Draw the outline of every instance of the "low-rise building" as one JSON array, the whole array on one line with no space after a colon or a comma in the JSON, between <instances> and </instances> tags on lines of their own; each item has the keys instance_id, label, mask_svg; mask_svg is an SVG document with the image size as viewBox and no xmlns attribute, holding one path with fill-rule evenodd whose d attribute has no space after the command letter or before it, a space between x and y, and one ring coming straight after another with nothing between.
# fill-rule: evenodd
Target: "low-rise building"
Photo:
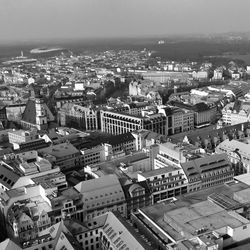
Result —
<instances>
[{"instance_id":1,"label":"low-rise building","mask_svg":"<svg viewBox=\"0 0 250 250\"><path fill-rule=\"evenodd\" d=\"M151 145L158 143L160 143L166 139L164 136L148 130L142 129L140 130L136 130L131 132L135 139L135 147L136 151L139 151L145 149L149 149Z\"/></svg>"},{"instance_id":2,"label":"low-rise building","mask_svg":"<svg viewBox=\"0 0 250 250\"><path fill-rule=\"evenodd\" d=\"M19 144L29 142L38 139L38 137L37 130L33 129L34 130L13 130L8 132L8 134L9 142L13 144L15 148L15 146L14 144Z\"/></svg>"},{"instance_id":3,"label":"low-rise building","mask_svg":"<svg viewBox=\"0 0 250 250\"><path fill-rule=\"evenodd\" d=\"M250 172L250 151L248 146L249 142L247 138L244 140L234 140L236 139L231 140L227 139L222 142L215 148L215 152L218 153L226 153L235 170L236 175Z\"/></svg>"},{"instance_id":4,"label":"low-rise building","mask_svg":"<svg viewBox=\"0 0 250 250\"><path fill-rule=\"evenodd\" d=\"M80 151L75 148L72 144L68 143L60 143L62 144L52 145L46 148L39 149L38 152L40 155L52 162L53 165L59 166L61 170L63 170L82 166L83 159L83 155L80 152Z\"/></svg>"},{"instance_id":5,"label":"low-rise building","mask_svg":"<svg viewBox=\"0 0 250 250\"><path fill-rule=\"evenodd\" d=\"M78 128L84 130L97 130L98 128L98 112L92 107L86 107L72 103L65 103L60 109L58 113L59 121L60 126L65 126Z\"/></svg>"},{"instance_id":6,"label":"low-rise building","mask_svg":"<svg viewBox=\"0 0 250 250\"><path fill-rule=\"evenodd\" d=\"M189 204L177 201L173 203L163 204L157 204L143 209L139 209L139 212L132 217L133 224L136 227L154 242L158 244L158 249L193 249L193 246L203 249L214 249L218 250L226 247L238 242L245 240L249 237L250 221L237 211L223 208L212 201L208 200L203 201L199 201Z\"/></svg>"},{"instance_id":7,"label":"low-rise building","mask_svg":"<svg viewBox=\"0 0 250 250\"><path fill-rule=\"evenodd\" d=\"M91 219L108 211L118 211L124 216L126 216L126 201L124 193L120 183L116 175L112 174L113 175L105 175L99 178L85 181L79 183L75 187L82 195L83 208L84 214L83 220L87 220Z\"/></svg>"},{"instance_id":8,"label":"low-rise building","mask_svg":"<svg viewBox=\"0 0 250 250\"><path fill-rule=\"evenodd\" d=\"M102 249L105 250L114 249L112 250L124 249L128 249L147 250L156 249L153 247L151 247L151 243L148 241L135 231L133 227L117 214L116 215L113 213L109 212L108 214L107 212L107 217L104 225L101 229L100 235L101 245Z\"/></svg>"},{"instance_id":9,"label":"low-rise building","mask_svg":"<svg viewBox=\"0 0 250 250\"><path fill-rule=\"evenodd\" d=\"M216 154L204 157L193 160L186 162L181 163L181 166L184 172L188 182L188 192L196 191L200 189L204 189L213 186L221 184L232 181L234 176L234 171L231 164L228 159L226 154Z\"/></svg>"},{"instance_id":10,"label":"low-rise building","mask_svg":"<svg viewBox=\"0 0 250 250\"><path fill-rule=\"evenodd\" d=\"M153 204L154 203L156 203L167 200L174 197L187 193L187 189L188 184L187 179L184 173L183 169L170 166L166 167L164 167L150 171L141 173L138 173L138 180L141 181L147 181L151 189L152 193Z\"/></svg>"},{"instance_id":11,"label":"low-rise building","mask_svg":"<svg viewBox=\"0 0 250 250\"><path fill-rule=\"evenodd\" d=\"M147 181L143 181L137 182L128 181L122 186L125 196L127 205L126 212L127 212L126 217L129 218L132 213L136 211L137 211L137 209L145 207L151 205L152 203L151 189L150 188Z\"/></svg>"}]
</instances>

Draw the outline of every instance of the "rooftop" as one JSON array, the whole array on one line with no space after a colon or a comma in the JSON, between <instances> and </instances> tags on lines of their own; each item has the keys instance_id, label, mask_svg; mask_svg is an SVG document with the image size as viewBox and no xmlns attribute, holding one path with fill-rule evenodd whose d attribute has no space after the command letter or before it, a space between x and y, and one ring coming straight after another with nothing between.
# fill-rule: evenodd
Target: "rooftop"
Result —
<instances>
[{"instance_id":1,"label":"rooftop","mask_svg":"<svg viewBox=\"0 0 250 250\"><path fill-rule=\"evenodd\" d=\"M234 140L225 139L227 140L225 140L218 145L217 148L224 148L228 150L229 151L235 151L236 149L238 150L240 154L249 155L250 155L250 148L248 144L237 140L232 139Z\"/></svg>"},{"instance_id":2,"label":"rooftop","mask_svg":"<svg viewBox=\"0 0 250 250\"><path fill-rule=\"evenodd\" d=\"M178 200L172 203L168 201L153 205L153 206L146 207L142 209L141 210L149 216L155 221L156 221L163 217L165 212L166 212L182 207L187 207L199 202L206 201L208 196L214 193L218 193L223 194L229 198L233 198L234 191L235 192L240 191L250 187L249 186L243 183L236 183L234 182L229 185L225 184L219 185L205 189L195 192L186 194L178 197Z\"/></svg>"},{"instance_id":3,"label":"rooftop","mask_svg":"<svg viewBox=\"0 0 250 250\"><path fill-rule=\"evenodd\" d=\"M208 201L204 201L192 205L188 207L183 207L175 209L165 213L163 219L162 217L159 221L160 226L176 240L179 240L183 238L188 239L199 234L199 230L203 229L207 231L211 231L220 229L226 227L236 228L249 223L249 221L235 212L233 211L227 211L212 202Z\"/></svg>"},{"instance_id":4,"label":"rooftop","mask_svg":"<svg viewBox=\"0 0 250 250\"><path fill-rule=\"evenodd\" d=\"M75 186L75 187L79 192L84 193L95 191L98 189L104 189L104 188L116 186L120 186L119 180L118 179L116 175L112 174L103 176L100 178L84 181L83 181Z\"/></svg>"},{"instance_id":5,"label":"rooftop","mask_svg":"<svg viewBox=\"0 0 250 250\"><path fill-rule=\"evenodd\" d=\"M62 144L52 145L51 146L46 148L40 149L38 151L43 154L49 154L55 156L57 158L65 157L66 156L79 153L79 152L72 144L68 143L60 143Z\"/></svg>"},{"instance_id":6,"label":"rooftop","mask_svg":"<svg viewBox=\"0 0 250 250\"><path fill-rule=\"evenodd\" d=\"M149 171L141 173L139 174L145 177L146 178L154 176L163 174L177 170L179 169L171 166L166 167L157 169L156 169Z\"/></svg>"},{"instance_id":7,"label":"rooftop","mask_svg":"<svg viewBox=\"0 0 250 250\"><path fill-rule=\"evenodd\" d=\"M32 99L28 100L27 105L26 103L26 107L22 116L22 120L28 123L35 124L36 124L36 115L35 100L30 100Z\"/></svg>"}]
</instances>

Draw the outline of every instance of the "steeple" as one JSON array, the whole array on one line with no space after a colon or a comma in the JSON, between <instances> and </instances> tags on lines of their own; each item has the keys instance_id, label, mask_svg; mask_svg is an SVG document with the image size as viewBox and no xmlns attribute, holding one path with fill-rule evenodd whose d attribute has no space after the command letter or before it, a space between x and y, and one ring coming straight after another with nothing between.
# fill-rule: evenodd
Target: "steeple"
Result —
<instances>
[{"instance_id":1,"label":"steeple","mask_svg":"<svg viewBox=\"0 0 250 250\"><path fill-rule=\"evenodd\" d=\"M40 94L35 96L35 100L36 118L36 124L38 129L41 130L46 130L48 127L47 114L44 100L43 99Z\"/></svg>"}]
</instances>

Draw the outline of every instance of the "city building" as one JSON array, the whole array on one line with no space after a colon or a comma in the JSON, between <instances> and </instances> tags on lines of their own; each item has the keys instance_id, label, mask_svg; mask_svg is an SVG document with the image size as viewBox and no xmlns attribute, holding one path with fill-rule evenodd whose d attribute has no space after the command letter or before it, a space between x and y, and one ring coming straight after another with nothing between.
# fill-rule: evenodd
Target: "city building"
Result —
<instances>
[{"instance_id":1,"label":"city building","mask_svg":"<svg viewBox=\"0 0 250 250\"><path fill-rule=\"evenodd\" d=\"M234 176L234 170L225 153L223 154L216 154L196 159L181 163L181 167L184 172L188 182L188 192L196 191L200 189L204 189L213 186L218 185L232 181Z\"/></svg>"},{"instance_id":2,"label":"city building","mask_svg":"<svg viewBox=\"0 0 250 250\"><path fill-rule=\"evenodd\" d=\"M222 116L221 120L224 125L234 125L240 123L248 122L249 121L249 117L250 107L248 103L240 103L238 100L236 104L236 102L227 104L222 110ZM238 104L240 105L237 105Z\"/></svg>"},{"instance_id":3,"label":"city building","mask_svg":"<svg viewBox=\"0 0 250 250\"><path fill-rule=\"evenodd\" d=\"M224 68L223 67L219 67L215 69L214 72L213 76L213 80L223 80L223 76Z\"/></svg>"},{"instance_id":4,"label":"city building","mask_svg":"<svg viewBox=\"0 0 250 250\"><path fill-rule=\"evenodd\" d=\"M171 105L186 109L194 112L194 127L196 128L200 128L204 126L208 126L209 125L216 120L216 116L217 108L215 104L210 104L210 105L203 102L198 103L194 105L191 105L178 102L172 100Z\"/></svg>"},{"instance_id":5,"label":"city building","mask_svg":"<svg viewBox=\"0 0 250 250\"><path fill-rule=\"evenodd\" d=\"M3 163L1 163L0 166L0 193L1 193L12 188L18 180L19 179L21 175L14 171Z\"/></svg>"},{"instance_id":6,"label":"city building","mask_svg":"<svg viewBox=\"0 0 250 250\"><path fill-rule=\"evenodd\" d=\"M35 100L34 99L30 99L26 105L26 107L22 116L21 123L22 127L26 129L35 128L39 130L47 130L49 127L49 123L54 121L55 119L53 115L44 101L40 96L36 95Z\"/></svg>"},{"instance_id":7,"label":"city building","mask_svg":"<svg viewBox=\"0 0 250 250\"><path fill-rule=\"evenodd\" d=\"M164 136L148 130L142 129L138 130L136 130L131 132L131 133L135 139L135 147L136 151L140 151L143 149L149 149L151 145L158 143L160 143L166 139Z\"/></svg>"},{"instance_id":8,"label":"city building","mask_svg":"<svg viewBox=\"0 0 250 250\"><path fill-rule=\"evenodd\" d=\"M137 209L145 207L151 205L152 203L151 189L150 188L147 181L141 181L137 182L133 181L128 181L122 186L125 196L127 205L126 212L127 212L126 217L129 218L132 213L137 211Z\"/></svg>"},{"instance_id":9,"label":"city building","mask_svg":"<svg viewBox=\"0 0 250 250\"><path fill-rule=\"evenodd\" d=\"M222 142L215 148L215 152L218 153L226 153L235 170L236 175L250 172L250 151L248 146L249 142L249 138L246 138L242 140L234 140L236 139L231 140L227 139Z\"/></svg>"},{"instance_id":10,"label":"city building","mask_svg":"<svg viewBox=\"0 0 250 250\"><path fill-rule=\"evenodd\" d=\"M249 225L250 221L238 211L233 209L220 207L227 202L229 208L236 204L239 209L241 206L238 202L226 196L219 196L218 194L217 200L211 199L199 201L195 200L202 196L195 196L192 197L190 201L183 200L166 203L156 204L150 207L139 209L137 213L133 215L132 220L134 227L138 228L139 232L144 234L153 243L157 244L157 249L214 249L219 250L247 239L249 234ZM222 197L226 197L224 201Z\"/></svg>"},{"instance_id":11,"label":"city building","mask_svg":"<svg viewBox=\"0 0 250 250\"><path fill-rule=\"evenodd\" d=\"M186 132L194 129L194 111L183 108L174 107L170 106L163 106L158 108L158 112L164 114L167 118L167 126L168 128L167 135L178 134L176 133Z\"/></svg>"},{"instance_id":12,"label":"city building","mask_svg":"<svg viewBox=\"0 0 250 250\"><path fill-rule=\"evenodd\" d=\"M39 155L40 155L46 159L47 159L55 166L59 166L61 170L63 170L82 166L83 160L83 156L80 151L76 149L73 145L67 142L66 143L62 143L54 145L50 145L49 147L43 148L38 150Z\"/></svg>"},{"instance_id":13,"label":"city building","mask_svg":"<svg viewBox=\"0 0 250 250\"><path fill-rule=\"evenodd\" d=\"M151 189L152 193L152 195L153 203L157 203L165 201L177 196L187 193L188 185L187 179L185 175L183 170L180 168L175 168L171 166L167 166L169 167L164 167L146 172L140 173L138 173L138 181L147 181Z\"/></svg>"},{"instance_id":14,"label":"city building","mask_svg":"<svg viewBox=\"0 0 250 250\"><path fill-rule=\"evenodd\" d=\"M5 128L6 128L6 127L8 123L7 115L6 106L0 106L0 122L2 127Z\"/></svg>"},{"instance_id":15,"label":"city building","mask_svg":"<svg viewBox=\"0 0 250 250\"><path fill-rule=\"evenodd\" d=\"M148 130L164 135L166 134L166 117L162 114L158 114L146 115L143 117L126 114L119 113L112 111L101 111L101 128L102 132L113 134L121 134L135 130L145 129Z\"/></svg>"},{"instance_id":16,"label":"city building","mask_svg":"<svg viewBox=\"0 0 250 250\"><path fill-rule=\"evenodd\" d=\"M78 128L84 130L98 130L98 111L91 107L92 106L86 107L72 103L65 103L60 109L58 113L58 120L60 125L63 126L73 127Z\"/></svg>"},{"instance_id":17,"label":"city building","mask_svg":"<svg viewBox=\"0 0 250 250\"><path fill-rule=\"evenodd\" d=\"M153 244L144 237L135 231L133 227L117 214L115 214L111 212L109 212L108 214L107 212L107 217L104 225L101 229L100 232L100 236L101 246L103 250L107 250L111 249L115 250L124 249L128 249L147 250L156 249L151 245Z\"/></svg>"},{"instance_id":18,"label":"city building","mask_svg":"<svg viewBox=\"0 0 250 250\"><path fill-rule=\"evenodd\" d=\"M99 178L90 180L83 181L76 185L75 188L77 190L81 193L82 197L83 207L83 221L91 219L104 213L108 211L119 211L124 217L127 214L126 209L126 201L124 193L120 183L117 176L113 174L109 175L105 175Z\"/></svg>"},{"instance_id":19,"label":"city building","mask_svg":"<svg viewBox=\"0 0 250 250\"><path fill-rule=\"evenodd\" d=\"M23 143L25 143L33 141L37 139L38 139L38 137L37 130L35 129L31 130L13 130L8 132L8 134L9 142L13 144L13 148L16 149L20 147L19 145Z\"/></svg>"},{"instance_id":20,"label":"city building","mask_svg":"<svg viewBox=\"0 0 250 250\"><path fill-rule=\"evenodd\" d=\"M198 80L207 80L208 78L208 71L206 70L202 70L200 71L193 71L192 75L193 79Z\"/></svg>"}]
</instances>

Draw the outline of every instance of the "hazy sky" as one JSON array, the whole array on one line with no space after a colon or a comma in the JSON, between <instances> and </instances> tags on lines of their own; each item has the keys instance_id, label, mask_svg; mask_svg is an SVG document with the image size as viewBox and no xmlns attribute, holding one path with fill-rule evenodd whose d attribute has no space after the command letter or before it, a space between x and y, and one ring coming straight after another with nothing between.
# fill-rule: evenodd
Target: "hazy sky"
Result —
<instances>
[{"instance_id":1,"label":"hazy sky","mask_svg":"<svg viewBox=\"0 0 250 250\"><path fill-rule=\"evenodd\" d=\"M141 0L0 0L0 42L6 40L15 40L47 38L70 38L113 37L136 36L190 33L206 33L236 31L250 31L250 0Z\"/></svg>"}]
</instances>

